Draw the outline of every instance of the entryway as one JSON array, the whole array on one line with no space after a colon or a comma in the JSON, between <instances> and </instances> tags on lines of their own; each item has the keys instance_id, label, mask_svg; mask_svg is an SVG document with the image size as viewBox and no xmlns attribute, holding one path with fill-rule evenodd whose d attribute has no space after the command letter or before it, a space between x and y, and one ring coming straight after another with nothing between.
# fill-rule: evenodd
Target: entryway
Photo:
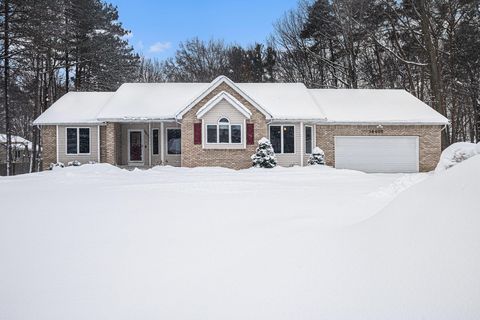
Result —
<instances>
[{"instance_id":1,"label":"entryway","mask_svg":"<svg viewBox=\"0 0 480 320\"><path fill-rule=\"evenodd\" d=\"M144 161L143 142L144 137L143 136L143 131L139 130L129 130L128 133L128 145L129 149L128 152L129 158L129 162L142 163L142 165Z\"/></svg>"}]
</instances>

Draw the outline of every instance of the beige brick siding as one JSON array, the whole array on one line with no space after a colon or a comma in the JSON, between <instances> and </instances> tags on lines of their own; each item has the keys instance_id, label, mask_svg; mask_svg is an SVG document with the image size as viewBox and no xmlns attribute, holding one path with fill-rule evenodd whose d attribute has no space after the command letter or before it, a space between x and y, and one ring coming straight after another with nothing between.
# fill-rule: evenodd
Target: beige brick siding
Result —
<instances>
[{"instance_id":1,"label":"beige brick siding","mask_svg":"<svg viewBox=\"0 0 480 320\"><path fill-rule=\"evenodd\" d=\"M383 126L382 130L378 130L376 126L354 125L316 125L316 145L323 149L325 153L326 161L327 165L334 166L335 162L334 155L335 155L334 140L334 136L370 136L374 135L383 136L419 136L419 167L422 172L433 170L438 162L441 152L441 126Z\"/></svg>"},{"instance_id":2,"label":"beige brick siding","mask_svg":"<svg viewBox=\"0 0 480 320\"><path fill-rule=\"evenodd\" d=\"M43 142L42 149L43 160L42 169L47 170L51 163L57 163L57 143L56 130L56 126L42 126L41 130L42 144Z\"/></svg>"},{"instance_id":3,"label":"beige brick siding","mask_svg":"<svg viewBox=\"0 0 480 320\"><path fill-rule=\"evenodd\" d=\"M255 152L256 146L256 142L262 138L267 136L267 125L265 116L238 93L224 82L216 88L199 102L183 116L181 127L182 129L182 150L181 165L186 167L207 166L220 166L235 169L241 169L251 167L251 161L250 156ZM251 119L246 123L254 123L254 145L247 145L245 149L230 150L226 149L203 149L201 145L194 145L194 130L193 132L194 123L201 123L201 120L196 118L196 112L211 99L222 91L227 92L233 96L252 112Z\"/></svg>"},{"instance_id":4,"label":"beige brick siding","mask_svg":"<svg viewBox=\"0 0 480 320\"><path fill-rule=\"evenodd\" d=\"M120 139L119 124L117 123L107 123L106 127L105 140L105 157L106 161L105 162L113 165L120 164L119 160L121 152L119 151L121 144L119 140Z\"/></svg>"}]
</instances>

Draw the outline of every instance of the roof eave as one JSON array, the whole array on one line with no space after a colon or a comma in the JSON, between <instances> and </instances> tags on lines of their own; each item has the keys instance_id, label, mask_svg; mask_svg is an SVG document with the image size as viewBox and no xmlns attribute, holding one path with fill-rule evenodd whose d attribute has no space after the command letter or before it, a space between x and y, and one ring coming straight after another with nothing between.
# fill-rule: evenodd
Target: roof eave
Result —
<instances>
[{"instance_id":1,"label":"roof eave","mask_svg":"<svg viewBox=\"0 0 480 320\"><path fill-rule=\"evenodd\" d=\"M428 121L379 121L375 120L377 121L328 121L324 123L327 125L427 125L431 126L435 125L442 126L450 124L448 123L450 122Z\"/></svg>"}]
</instances>

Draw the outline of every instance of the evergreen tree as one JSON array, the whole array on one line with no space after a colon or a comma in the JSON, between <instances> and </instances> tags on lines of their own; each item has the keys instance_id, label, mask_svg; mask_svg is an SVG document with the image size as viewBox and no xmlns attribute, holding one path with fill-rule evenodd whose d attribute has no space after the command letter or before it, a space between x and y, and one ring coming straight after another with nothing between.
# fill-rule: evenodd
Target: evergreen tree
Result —
<instances>
[{"instance_id":1,"label":"evergreen tree","mask_svg":"<svg viewBox=\"0 0 480 320\"><path fill-rule=\"evenodd\" d=\"M272 168L276 166L277 162L273 147L270 141L266 138L262 138L259 142L258 141L259 145L256 150L255 154L251 156L253 166L259 168Z\"/></svg>"},{"instance_id":2,"label":"evergreen tree","mask_svg":"<svg viewBox=\"0 0 480 320\"><path fill-rule=\"evenodd\" d=\"M324 151L318 147L315 147L312 152L312 153L309 158L308 163L310 165L324 165L325 163L324 156L325 158Z\"/></svg>"}]
</instances>

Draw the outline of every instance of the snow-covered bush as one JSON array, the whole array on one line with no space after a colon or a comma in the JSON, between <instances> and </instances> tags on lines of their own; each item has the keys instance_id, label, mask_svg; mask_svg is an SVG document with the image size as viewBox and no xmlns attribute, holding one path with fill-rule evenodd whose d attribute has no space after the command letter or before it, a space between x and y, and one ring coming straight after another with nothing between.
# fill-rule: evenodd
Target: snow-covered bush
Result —
<instances>
[{"instance_id":1,"label":"snow-covered bush","mask_svg":"<svg viewBox=\"0 0 480 320\"><path fill-rule=\"evenodd\" d=\"M71 166L80 166L81 164L82 163L77 160L72 161L68 162L68 164L66 164L70 167Z\"/></svg>"},{"instance_id":2,"label":"snow-covered bush","mask_svg":"<svg viewBox=\"0 0 480 320\"><path fill-rule=\"evenodd\" d=\"M66 166L63 163L59 162L55 163L50 163L49 168L49 170L53 170L55 168L63 168Z\"/></svg>"},{"instance_id":3,"label":"snow-covered bush","mask_svg":"<svg viewBox=\"0 0 480 320\"><path fill-rule=\"evenodd\" d=\"M317 147L315 147L312 152L308 160L308 164L311 165L324 165L325 163L325 159L324 161L325 156L324 152L321 148Z\"/></svg>"},{"instance_id":4,"label":"snow-covered bush","mask_svg":"<svg viewBox=\"0 0 480 320\"><path fill-rule=\"evenodd\" d=\"M97 162L95 161L88 161L88 164L97 164Z\"/></svg>"},{"instance_id":5,"label":"snow-covered bush","mask_svg":"<svg viewBox=\"0 0 480 320\"><path fill-rule=\"evenodd\" d=\"M275 154L271 143L268 139L264 137L264 138L260 139L258 143L259 145L256 150L255 154L251 156L253 166L260 168L272 168L276 166L277 162Z\"/></svg>"},{"instance_id":6,"label":"snow-covered bush","mask_svg":"<svg viewBox=\"0 0 480 320\"><path fill-rule=\"evenodd\" d=\"M480 153L480 143L476 144L467 142L459 142L451 145L445 149L442 153L438 164L434 172L439 172L444 171L467 159Z\"/></svg>"}]
</instances>

